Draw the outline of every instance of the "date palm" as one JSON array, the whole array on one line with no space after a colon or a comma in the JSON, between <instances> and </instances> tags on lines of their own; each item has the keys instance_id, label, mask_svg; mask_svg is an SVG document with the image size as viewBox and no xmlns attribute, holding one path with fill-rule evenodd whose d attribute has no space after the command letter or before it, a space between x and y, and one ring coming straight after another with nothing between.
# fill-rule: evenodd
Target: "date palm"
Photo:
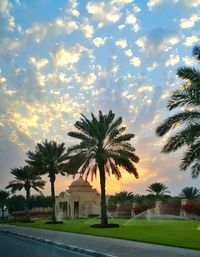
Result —
<instances>
[{"instance_id":1,"label":"date palm","mask_svg":"<svg viewBox=\"0 0 200 257\"><path fill-rule=\"evenodd\" d=\"M53 141L49 141L49 143L46 139L46 141L42 143L38 143L35 148L35 152L30 151L27 153L28 159L26 162L33 167L38 173L42 175L47 174L50 180L51 187L52 207L53 211L52 212L52 221L54 222L56 221L55 212L55 184L56 176L59 172L61 175L65 175L65 173L61 171L62 163L62 158L66 149L64 143L58 144L57 142Z\"/></svg>"},{"instance_id":2,"label":"date palm","mask_svg":"<svg viewBox=\"0 0 200 257\"><path fill-rule=\"evenodd\" d=\"M69 148L66 157L67 162L64 168L70 173L74 174L78 172L82 175L85 175L86 179L90 174L92 180L99 171L101 194L101 222L100 226L104 227L108 226L106 199L106 174L110 175L111 172L117 179L121 178L122 169L138 178L138 174L134 163L138 163L139 159L135 154L135 150L129 142L134 136L134 134L127 134L123 133L127 127L122 126L122 118L120 117L116 119L114 114L111 110L106 116L100 110L97 118L94 114L91 114L91 121L82 114L81 120L76 122L75 125L77 132L69 132L68 135L81 141L77 144Z\"/></svg>"},{"instance_id":3,"label":"date palm","mask_svg":"<svg viewBox=\"0 0 200 257\"><path fill-rule=\"evenodd\" d=\"M167 153L174 152L180 148L186 145L186 150L180 164L180 170L184 171L191 166L191 174L193 178L197 178L200 173L200 71L194 68L186 67L180 67L177 72L178 77L182 79L184 83L180 89L174 91L169 100L167 107L169 111L179 108L180 112L173 115L165 120L162 124L158 126L156 130L156 134L161 137L168 133L172 129L179 128L178 132L173 136L169 137L167 141L162 150L163 153ZM200 46L196 46L193 50L193 54L196 59L200 61Z\"/></svg>"},{"instance_id":4,"label":"date palm","mask_svg":"<svg viewBox=\"0 0 200 257\"><path fill-rule=\"evenodd\" d=\"M30 196L31 188L40 193L42 193L41 190L42 189L44 188L45 182L41 178L35 171L32 167L26 165L26 166L18 168L14 168L11 170L11 174L14 175L15 179L15 180L9 182L9 185L5 188L7 189L11 189L11 192L14 193L23 189L26 191L27 209L28 210L29 210Z\"/></svg>"},{"instance_id":5,"label":"date palm","mask_svg":"<svg viewBox=\"0 0 200 257\"><path fill-rule=\"evenodd\" d=\"M2 211L2 220L4 220L4 210L6 202L9 196L9 192L4 190L0 190L0 204Z\"/></svg>"},{"instance_id":6,"label":"date palm","mask_svg":"<svg viewBox=\"0 0 200 257\"><path fill-rule=\"evenodd\" d=\"M181 197L189 200L193 200L197 198L200 194L200 190L195 187L187 187L183 188L180 194Z\"/></svg>"},{"instance_id":7,"label":"date palm","mask_svg":"<svg viewBox=\"0 0 200 257\"><path fill-rule=\"evenodd\" d=\"M147 191L155 195L157 200L158 199L159 199L161 195L164 195L165 193L169 193L168 189L167 191L168 187L161 183L154 183L149 186L148 187Z\"/></svg>"},{"instance_id":8,"label":"date palm","mask_svg":"<svg viewBox=\"0 0 200 257\"><path fill-rule=\"evenodd\" d=\"M134 200L134 194L132 192L122 191L120 192L115 194L112 198L113 202L120 204L122 204L128 202L133 202Z\"/></svg>"}]
</instances>

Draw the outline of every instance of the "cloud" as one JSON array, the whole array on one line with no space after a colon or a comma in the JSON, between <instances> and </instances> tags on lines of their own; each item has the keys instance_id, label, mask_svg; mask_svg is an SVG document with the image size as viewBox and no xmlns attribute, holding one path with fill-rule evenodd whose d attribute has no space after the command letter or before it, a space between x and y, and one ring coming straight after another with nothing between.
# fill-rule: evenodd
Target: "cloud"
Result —
<instances>
[{"instance_id":1,"label":"cloud","mask_svg":"<svg viewBox=\"0 0 200 257\"><path fill-rule=\"evenodd\" d=\"M176 33L166 29L163 29L159 28L161 29L156 29L152 31L146 36L139 38L135 41L136 45L138 45L141 50L146 52L147 51L154 52L155 50L160 51L164 51L166 52L173 48L171 47L179 43L180 40Z\"/></svg>"},{"instance_id":2,"label":"cloud","mask_svg":"<svg viewBox=\"0 0 200 257\"><path fill-rule=\"evenodd\" d=\"M93 85L97 78L95 74L96 73L91 72L89 73L82 74L81 79L81 84L80 82L81 86L81 89L88 90L89 88L93 88L91 86Z\"/></svg>"},{"instance_id":3,"label":"cloud","mask_svg":"<svg viewBox=\"0 0 200 257\"><path fill-rule=\"evenodd\" d=\"M88 2L86 6L88 13L92 15L94 19L96 19L103 22L109 22L113 23L117 22L120 18L121 14L120 13L120 8L111 1L111 2L104 3L106 2Z\"/></svg>"},{"instance_id":4,"label":"cloud","mask_svg":"<svg viewBox=\"0 0 200 257\"><path fill-rule=\"evenodd\" d=\"M125 55L129 57L130 57L134 54L133 53L131 49L127 49L126 51L125 49Z\"/></svg>"},{"instance_id":5,"label":"cloud","mask_svg":"<svg viewBox=\"0 0 200 257\"><path fill-rule=\"evenodd\" d=\"M10 13L11 9L11 5L9 1L7 0L1 0L0 3L0 24L1 24L0 28L0 32L1 36L4 36L8 31L12 32L14 30L15 26L14 18Z\"/></svg>"},{"instance_id":6,"label":"cloud","mask_svg":"<svg viewBox=\"0 0 200 257\"><path fill-rule=\"evenodd\" d=\"M48 64L48 59L45 58L37 59L35 57L31 57L29 61L29 63L30 63L34 66L35 66L37 70L39 70L44 67Z\"/></svg>"},{"instance_id":7,"label":"cloud","mask_svg":"<svg viewBox=\"0 0 200 257\"><path fill-rule=\"evenodd\" d=\"M57 18L54 23L57 30L61 30L67 33L68 34L69 34L74 31L78 29L78 26L76 22L68 18Z\"/></svg>"},{"instance_id":8,"label":"cloud","mask_svg":"<svg viewBox=\"0 0 200 257\"><path fill-rule=\"evenodd\" d=\"M171 52L174 48L174 46L178 44L180 41L179 35L174 31L173 31L166 29L161 28L150 31L147 35L146 35L137 39L135 43L139 48L142 54L143 59L147 62L151 62L161 63L165 62L168 58L169 53L168 55L167 53Z\"/></svg>"},{"instance_id":9,"label":"cloud","mask_svg":"<svg viewBox=\"0 0 200 257\"><path fill-rule=\"evenodd\" d=\"M120 39L116 41L115 44L117 46L121 48L126 48L127 47L127 43L126 39Z\"/></svg>"},{"instance_id":10,"label":"cloud","mask_svg":"<svg viewBox=\"0 0 200 257\"><path fill-rule=\"evenodd\" d=\"M200 21L200 17L196 14L193 14L191 17L187 18L183 18L180 20L180 24L179 24L181 28L185 29L190 28L195 26L198 21Z\"/></svg>"},{"instance_id":11,"label":"cloud","mask_svg":"<svg viewBox=\"0 0 200 257\"><path fill-rule=\"evenodd\" d=\"M38 43L42 43L40 42L42 41L46 38L47 34L52 26L52 24L44 23L39 23L32 25L30 28L26 29L25 33L26 33L27 36L31 38L34 42Z\"/></svg>"},{"instance_id":12,"label":"cloud","mask_svg":"<svg viewBox=\"0 0 200 257\"><path fill-rule=\"evenodd\" d=\"M189 37L186 37L185 42L183 44L186 46L193 46L195 42L196 44L199 40L197 36L193 35Z\"/></svg>"},{"instance_id":13,"label":"cloud","mask_svg":"<svg viewBox=\"0 0 200 257\"><path fill-rule=\"evenodd\" d=\"M21 42L16 38L10 37L4 37L0 39L0 52L2 55L6 55L10 56L10 55L15 53L19 48L21 46Z\"/></svg>"},{"instance_id":14,"label":"cloud","mask_svg":"<svg viewBox=\"0 0 200 257\"><path fill-rule=\"evenodd\" d=\"M61 44L57 46L56 49L52 55L53 59L54 65L58 67L62 67L67 65L76 63L80 60L82 53L85 49L84 47L78 44L72 47L68 48L67 48L62 44Z\"/></svg>"},{"instance_id":15,"label":"cloud","mask_svg":"<svg viewBox=\"0 0 200 257\"><path fill-rule=\"evenodd\" d=\"M141 65L141 61L139 57L134 57L130 59L130 64L131 64L136 67L139 67Z\"/></svg>"},{"instance_id":16,"label":"cloud","mask_svg":"<svg viewBox=\"0 0 200 257\"><path fill-rule=\"evenodd\" d=\"M70 7L66 9L66 13L68 13L73 16L78 17L80 16L80 14L78 10L77 11L78 4L77 0L70 0L69 3Z\"/></svg>"},{"instance_id":17,"label":"cloud","mask_svg":"<svg viewBox=\"0 0 200 257\"><path fill-rule=\"evenodd\" d=\"M184 4L189 7L195 8L199 6L200 5L200 1L198 0L188 0L190 1L186 0L177 0L173 2L178 3L180 3L182 6Z\"/></svg>"},{"instance_id":18,"label":"cloud","mask_svg":"<svg viewBox=\"0 0 200 257\"><path fill-rule=\"evenodd\" d=\"M178 62L179 64L180 59L179 55L175 55L171 54L169 56L169 60L168 58L165 64L167 66L173 66L177 64Z\"/></svg>"},{"instance_id":19,"label":"cloud","mask_svg":"<svg viewBox=\"0 0 200 257\"><path fill-rule=\"evenodd\" d=\"M26 151L34 147L36 142L55 139L59 142L67 142L67 146L75 142L66 136L68 131L75 130L73 125L80 117L80 112L87 115L91 112L97 113L100 108L105 114L111 108L117 117L122 116L128 131L136 134L133 144L136 148L136 153L141 157L141 162L138 166L141 180L136 180L131 176L124 174L122 179L115 189L108 187L108 192L116 190L132 190L133 186L136 193L144 191L146 187L157 178L167 182L166 177L174 188L178 190L178 183L193 183L184 175L177 181L174 170L178 169L178 161L179 155L168 156L160 155L160 151L166 139L159 139L154 136L155 127L167 116L166 109L166 102L172 90L178 86L174 65L181 61L187 65L194 65L194 60L187 55L188 47L199 37L197 26L190 32L182 29L179 25L181 18L186 18L198 25L195 15L195 8L199 7L198 0L164 1L148 1L149 7L140 8L136 5L134 0L86 1L70 0L62 4L56 4L51 7L44 4L34 4L14 1L2 0L0 4L0 30L1 34L0 45L0 104L0 148L2 155L0 165L0 173L3 185L7 184L10 178L6 175L12 167L23 165ZM162 20L163 10L155 7L162 3L170 15L171 19ZM150 23L140 23L138 16L143 20L144 16ZM21 11L26 11L26 17L16 12ZM149 12L147 8L156 9L156 12ZM110 179L109 183L114 183L115 179ZM61 182L58 186L63 184L63 179L59 178ZM139 30L139 33L132 33Z\"/></svg>"},{"instance_id":20,"label":"cloud","mask_svg":"<svg viewBox=\"0 0 200 257\"><path fill-rule=\"evenodd\" d=\"M182 58L183 62L187 65L189 66L196 65L197 64L197 60L194 58L188 57L190 56L186 56Z\"/></svg>"},{"instance_id":21,"label":"cloud","mask_svg":"<svg viewBox=\"0 0 200 257\"><path fill-rule=\"evenodd\" d=\"M140 28L138 21L135 15L131 13L128 13L126 17L125 23L132 26L133 31L138 32Z\"/></svg>"},{"instance_id":22,"label":"cloud","mask_svg":"<svg viewBox=\"0 0 200 257\"><path fill-rule=\"evenodd\" d=\"M81 29L83 33L86 38L91 38L92 37L94 33L94 29L93 25L85 24L81 24L80 29Z\"/></svg>"},{"instance_id":23,"label":"cloud","mask_svg":"<svg viewBox=\"0 0 200 257\"><path fill-rule=\"evenodd\" d=\"M99 47L105 44L106 38L104 37L105 38L99 37L95 37L92 41L95 46L98 47Z\"/></svg>"},{"instance_id":24,"label":"cloud","mask_svg":"<svg viewBox=\"0 0 200 257\"><path fill-rule=\"evenodd\" d=\"M79 26L76 21L75 21L70 18L66 17L62 18L60 17L52 20L48 22L37 22L30 26L29 28L25 29L25 33L22 28L22 33L24 33L28 39L38 44L42 43L43 41L48 40L49 36L50 38L54 38L57 36L65 34L69 34L77 30L78 30Z\"/></svg>"},{"instance_id":25,"label":"cloud","mask_svg":"<svg viewBox=\"0 0 200 257\"><path fill-rule=\"evenodd\" d=\"M163 2L161 1L163 0L149 0L147 3L147 5L151 11L156 5L158 5Z\"/></svg>"}]
</instances>

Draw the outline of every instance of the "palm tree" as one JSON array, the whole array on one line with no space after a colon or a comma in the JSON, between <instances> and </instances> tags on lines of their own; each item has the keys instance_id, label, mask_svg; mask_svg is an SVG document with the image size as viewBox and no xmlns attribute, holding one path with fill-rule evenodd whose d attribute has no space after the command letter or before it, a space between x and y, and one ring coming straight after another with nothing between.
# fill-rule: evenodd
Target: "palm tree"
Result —
<instances>
[{"instance_id":1,"label":"palm tree","mask_svg":"<svg viewBox=\"0 0 200 257\"><path fill-rule=\"evenodd\" d=\"M200 194L200 190L195 187L187 187L183 188L180 194L180 197L190 200L193 200L197 198Z\"/></svg>"},{"instance_id":2,"label":"palm tree","mask_svg":"<svg viewBox=\"0 0 200 257\"><path fill-rule=\"evenodd\" d=\"M9 196L9 192L4 190L0 190L0 204L2 211L2 220L4 220L4 210L6 202Z\"/></svg>"},{"instance_id":3,"label":"palm tree","mask_svg":"<svg viewBox=\"0 0 200 257\"><path fill-rule=\"evenodd\" d=\"M26 192L27 208L27 210L28 212L30 208L29 204L30 198L30 194L31 188L40 193L42 193L40 189L43 189L45 184L45 181L41 180L41 178L32 168L32 167L26 165L26 166L18 168L14 168L11 170L11 174L15 176L15 180L9 182L8 187L7 185L6 189L11 189L11 192L14 193L17 191L21 191L23 188Z\"/></svg>"},{"instance_id":4,"label":"palm tree","mask_svg":"<svg viewBox=\"0 0 200 257\"><path fill-rule=\"evenodd\" d=\"M117 193L113 196L112 197L112 201L116 203L121 204L128 202L130 202L130 203L134 201L134 194L132 192L122 191L118 193Z\"/></svg>"},{"instance_id":5,"label":"palm tree","mask_svg":"<svg viewBox=\"0 0 200 257\"><path fill-rule=\"evenodd\" d=\"M120 167L128 172L138 178L138 174L134 163L138 163L139 159L135 154L135 150L129 142L134 136L134 134L124 134L126 127L122 126L122 118L120 117L114 120L115 116L113 112L109 111L108 115L103 115L100 110L97 118L91 113L91 121L82 114L81 120L76 122L75 125L77 132L69 132L68 135L81 141L77 144L69 148L66 157L67 162L64 168L70 173L74 174L78 172L88 178L89 174L91 175L91 180L99 171L101 194L101 224L97 224L97 226L105 227L108 226L106 198L106 192L105 188L106 184L106 174L110 175L111 172L117 179L121 179L121 172Z\"/></svg>"},{"instance_id":6,"label":"palm tree","mask_svg":"<svg viewBox=\"0 0 200 257\"><path fill-rule=\"evenodd\" d=\"M157 200L158 199L159 199L161 195L164 195L165 193L169 193L168 189L167 191L168 187L161 183L154 183L149 186L148 187L147 191L155 195Z\"/></svg>"},{"instance_id":7,"label":"palm tree","mask_svg":"<svg viewBox=\"0 0 200 257\"><path fill-rule=\"evenodd\" d=\"M49 143L46 139L46 141L42 143L38 143L35 148L35 152L28 151L27 155L29 159L25 161L30 165L42 175L47 174L48 174L50 181L51 186L52 208L52 222L54 223L56 222L55 209L55 186L56 174L60 173L61 175L65 175L65 173L61 171L62 163L62 159L66 148L64 143L58 144L54 141L49 141Z\"/></svg>"},{"instance_id":8,"label":"palm tree","mask_svg":"<svg viewBox=\"0 0 200 257\"><path fill-rule=\"evenodd\" d=\"M157 136L163 136L171 130L177 127L182 127L182 130L179 130L175 135L170 137L165 145L162 150L163 153L169 153L175 151L181 147L186 146L187 149L181 161L180 166L180 170L185 171L191 165L191 174L194 179L200 174L200 108L200 72L194 68L186 67L180 67L177 72L178 77L181 78L184 82L183 86L179 89L173 92L168 102L167 107L169 111L173 110L177 108L181 108L181 111L178 113L173 115L164 121L161 125L157 127L156 132ZM193 54L196 59L200 61L200 46L196 46L193 50Z\"/></svg>"}]
</instances>

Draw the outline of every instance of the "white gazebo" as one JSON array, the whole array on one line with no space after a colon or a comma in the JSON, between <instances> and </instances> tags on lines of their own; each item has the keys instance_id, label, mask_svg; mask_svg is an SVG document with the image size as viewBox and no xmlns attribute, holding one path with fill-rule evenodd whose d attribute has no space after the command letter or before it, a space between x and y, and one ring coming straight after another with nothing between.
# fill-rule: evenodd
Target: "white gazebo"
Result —
<instances>
[{"instance_id":1,"label":"white gazebo","mask_svg":"<svg viewBox=\"0 0 200 257\"><path fill-rule=\"evenodd\" d=\"M59 221L60 220L67 218L72 218L72 219L76 218L87 217L91 215L100 215L100 195L96 189L93 189L89 182L83 179L84 178L80 178L76 180L72 182L72 183L69 187L69 189L64 192L61 192L58 197L57 195L55 202L56 212L56 217Z\"/></svg>"}]
</instances>

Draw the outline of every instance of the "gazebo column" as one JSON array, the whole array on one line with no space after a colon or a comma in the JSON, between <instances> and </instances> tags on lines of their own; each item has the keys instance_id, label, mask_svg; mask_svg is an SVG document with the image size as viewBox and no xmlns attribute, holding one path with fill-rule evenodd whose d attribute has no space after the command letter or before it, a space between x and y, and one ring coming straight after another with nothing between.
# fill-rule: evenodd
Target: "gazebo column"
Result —
<instances>
[{"instance_id":1,"label":"gazebo column","mask_svg":"<svg viewBox=\"0 0 200 257\"><path fill-rule=\"evenodd\" d=\"M160 215L160 210L161 204L162 202L157 200L156 202L155 211L155 216L159 217Z\"/></svg>"},{"instance_id":2,"label":"gazebo column","mask_svg":"<svg viewBox=\"0 0 200 257\"><path fill-rule=\"evenodd\" d=\"M185 217L187 217L187 212L184 210L183 210L182 206L188 203L188 200L186 199L181 199L181 207L180 216Z\"/></svg>"},{"instance_id":3,"label":"gazebo column","mask_svg":"<svg viewBox=\"0 0 200 257\"><path fill-rule=\"evenodd\" d=\"M136 207L136 203L134 202L132 203L131 216L134 217L135 216L134 209Z\"/></svg>"}]
</instances>

